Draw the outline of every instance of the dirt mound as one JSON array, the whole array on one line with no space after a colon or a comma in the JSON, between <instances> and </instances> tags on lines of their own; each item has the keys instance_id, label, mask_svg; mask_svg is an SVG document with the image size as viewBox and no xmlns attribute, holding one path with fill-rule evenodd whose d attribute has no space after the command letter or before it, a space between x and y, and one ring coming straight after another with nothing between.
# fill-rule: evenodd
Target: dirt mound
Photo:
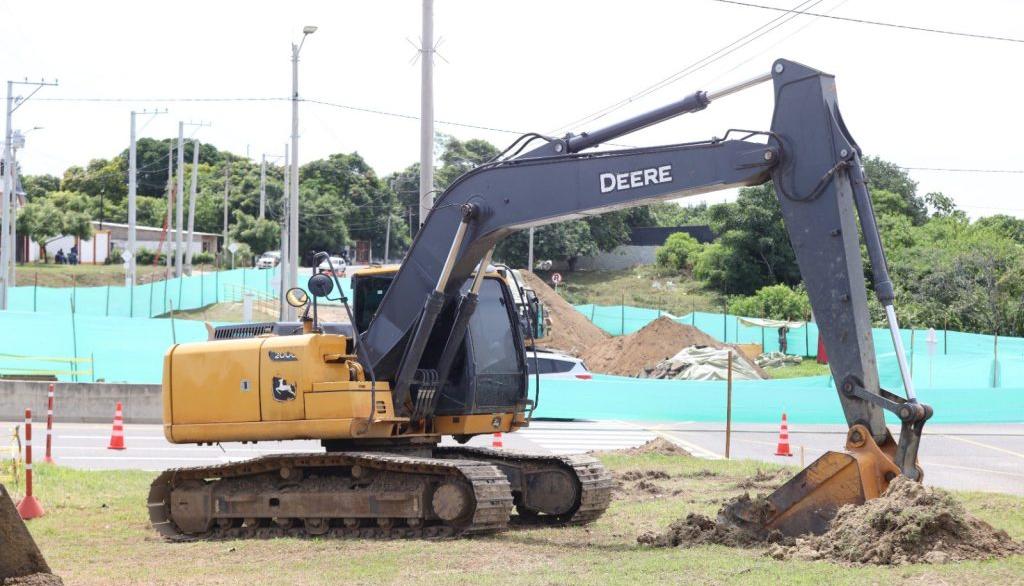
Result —
<instances>
[{"instance_id":1,"label":"dirt mound","mask_svg":"<svg viewBox=\"0 0 1024 586\"><path fill-rule=\"evenodd\" d=\"M666 480L671 478L671 475L666 472L658 470L630 470L619 475L619 479L623 481L637 481L647 479L651 479Z\"/></svg>"},{"instance_id":2,"label":"dirt mound","mask_svg":"<svg viewBox=\"0 0 1024 586\"><path fill-rule=\"evenodd\" d=\"M971 515L948 492L925 486L901 476L896 478L883 496L856 507L849 505L842 507L825 535L797 539L796 545L772 547L768 553L777 559L826 560L858 564L897 565L905 563L932 563L1000 557L1024 552L1024 545L1014 541L1004 532Z\"/></svg>"},{"instance_id":3,"label":"dirt mound","mask_svg":"<svg viewBox=\"0 0 1024 586\"><path fill-rule=\"evenodd\" d=\"M666 316L662 316L634 333L613 338L605 343L589 347L581 356L592 371L601 373L635 377L644 367L650 367L674 355L682 349L689 346L704 346L723 347L718 341L697 329L691 326L679 323Z\"/></svg>"},{"instance_id":4,"label":"dirt mound","mask_svg":"<svg viewBox=\"0 0 1024 586\"><path fill-rule=\"evenodd\" d=\"M544 345L578 356L589 348L601 346L612 337L595 325L559 295L539 277L528 271L521 271L520 274L527 285L533 289L546 308L548 317L551 321L551 333L544 341Z\"/></svg>"},{"instance_id":5,"label":"dirt mound","mask_svg":"<svg viewBox=\"0 0 1024 586\"><path fill-rule=\"evenodd\" d=\"M663 533L645 532L637 538L638 543L658 547L689 547L705 544L716 544L734 547L747 547L763 545L763 541L754 535L732 526L718 523L706 516L690 512L685 518L675 521Z\"/></svg>"},{"instance_id":6,"label":"dirt mound","mask_svg":"<svg viewBox=\"0 0 1024 586\"><path fill-rule=\"evenodd\" d=\"M625 376L637 376L644 368L652 368L660 362L677 354L680 350L692 346L705 346L717 348L729 347L691 325L678 323L665 315L648 324L643 328L629 335L615 337L593 346L588 347L581 355L590 370L601 373ZM759 367L752 365L762 378L771 378L768 374Z\"/></svg>"},{"instance_id":7,"label":"dirt mound","mask_svg":"<svg viewBox=\"0 0 1024 586\"><path fill-rule=\"evenodd\" d=\"M45 573L38 573L25 576L12 578L8 578L4 580L0 579L0 583L4 586L62 586L63 582L61 578L53 574Z\"/></svg>"},{"instance_id":8,"label":"dirt mound","mask_svg":"<svg viewBox=\"0 0 1024 586\"><path fill-rule=\"evenodd\" d=\"M689 452L683 448L661 437L657 437L640 446L607 452L608 453L622 454L632 456L648 454L654 454L674 456L692 456Z\"/></svg>"}]
</instances>

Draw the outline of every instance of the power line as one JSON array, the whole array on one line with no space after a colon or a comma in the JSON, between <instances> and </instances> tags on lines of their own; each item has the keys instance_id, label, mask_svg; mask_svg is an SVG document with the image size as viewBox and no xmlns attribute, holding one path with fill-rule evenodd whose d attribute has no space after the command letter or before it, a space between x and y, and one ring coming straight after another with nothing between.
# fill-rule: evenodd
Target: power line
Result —
<instances>
[{"instance_id":1,"label":"power line","mask_svg":"<svg viewBox=\"0 0 1024 586\"><path fill-rule=\"evenodd\" d=\"M809 0L803 0L792 9L786 10L787 14L772 19L725 45L667 77L628 97L560 127L554 134L562 130L593 122L637 100L666 87L718 61L794 19L798 15L803 13L800 9L808 9L820 4L822 0L815 0L807 7Z\"/></svg>"},{"instance_id":2,"label":"power line","mask_svg":"<svg viewBox=\"0 0 1024 586\"><path fill-rule=\"evenodd\" d=\"M348 105L314 99L305 98L299 100L306 102L347 110L380 115L410 120L419 120L420 116L414 115L391 112L369 108ZM479 130L515 134L519 135L527 133L525 131L500 128L459 122L440 120L435 120L436 123Z\"/></svg>"},{"instance_id":3,"label":"power line","mask_svg":"<svg viewBox=\"0 0 1024 586\"><path fill-rule=\"evenodd\" d=\"M960 168L919 167L898 167L904 170L944 172L967 173L982 173L1005 174L1024 174L1024 169L982 169Z\"/></svg>"},{"instance_id":4,"label":"power line","mask_svg":"<svg viewBox=\"0 0 1024 586\"><path fill-rule=\"evenodd\" d=\"M842 21L923 32L970 38L1018 43L1024 43L1024 39L963 32L901 24L838 16L827 14L802 11L796 14ZM793 10L772 6L757 4L735 0L709 0L715 2L789 13L795 12Z\"/></svg>"}]
</instances>

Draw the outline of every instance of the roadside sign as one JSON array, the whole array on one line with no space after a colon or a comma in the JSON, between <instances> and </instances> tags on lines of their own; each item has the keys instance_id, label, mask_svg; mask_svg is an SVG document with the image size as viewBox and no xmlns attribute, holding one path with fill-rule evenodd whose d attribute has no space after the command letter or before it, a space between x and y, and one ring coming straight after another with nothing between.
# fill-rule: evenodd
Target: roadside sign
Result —
<instances>
[{"instance_id":1,"label":"roadside sign","mask_svg":"<svg viewBox=\"0 0 1024 586\"><path fill-rule=\"evenodd\" d=\"M562 278L561 274L556 272L557 273L553 273L551 277L551 281L556 285L560 284L562 282Z\"/></svg>"},{"instance_id":2,"label":"roadside sign","mask_svg":"<svg viewBox=\"0 0 1024 586\"><path fill-rule=\"evenodd\" d=\"M929 328L926 335L926 344L928 348L928 352L931 357L935 354L937 347L937 331L933 328Z\"/></svg>"},{"instance_id":3,"label":"roadside sign","mask_svg":"<svg viewBox=\"0 0 1024 586\"><path fill-rule=\"evenodd\" d=\"M228 245L228 249L232 254L236 253L239 247L237 243L233 242Z\"/></svg>"},{"instance_id":4,"label":"roadside sign","mask_svg":"<svg viewBox=\"0 0 1024 586\"><path fill-rule=\"evenodd\" d=\"M121 254L121 257L126 263L129 262L132 257L133 256L131 252L127 250L123 250Z\"/></svg>"}]
</instances>

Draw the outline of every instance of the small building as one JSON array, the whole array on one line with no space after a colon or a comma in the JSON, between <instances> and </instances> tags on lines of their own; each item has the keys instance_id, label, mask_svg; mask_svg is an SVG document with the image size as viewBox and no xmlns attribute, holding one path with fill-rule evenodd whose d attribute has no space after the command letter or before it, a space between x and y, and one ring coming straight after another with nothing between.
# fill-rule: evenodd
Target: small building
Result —
<instances>
[{"instance_id":1,"label":"small building","mask_svg":"<svg viewBox=\"0 0 1024 586\"><path fill-rule=\"evenodd\" d=\"M103 264L115 249L125 251L128 247L128 224L92 221L93 237L86 241L72 236L57 236L46 242L46 256L51 260L58 250L63 250L65 254L69 253L72 247L76 247L80 263L89 264ZM175 234L173 230L164 231L161 227L137 226L136 225L136 249L161 250L165 252L173 249ZM193 232L192 254L200 252L216 253L219 248L220 234ZM37 243L31 241L28 246L28 262L40 261L40 251ZM183 244L187 247L187 230L182 233ZM114 262L122 262L118 257ZM163 247L159 246L163 239Z\"/></svg>"},{"instance_id":2,"label":"small building","mask_svg":"<svg viewBox=\"0 0 1024 586\"><path fill-rule=\"evenodd\" d=\"M709 225L691 225L689 226L663 227L637 227L631 229L629 241L608 252L600 252L596 255L579 258L575 269L582 270L623 270L642 265L655 264L656 249L663 245L670 235L681 232L689 234L701 244L712 242L716 238Z\"/></svg>"}]
</instances>

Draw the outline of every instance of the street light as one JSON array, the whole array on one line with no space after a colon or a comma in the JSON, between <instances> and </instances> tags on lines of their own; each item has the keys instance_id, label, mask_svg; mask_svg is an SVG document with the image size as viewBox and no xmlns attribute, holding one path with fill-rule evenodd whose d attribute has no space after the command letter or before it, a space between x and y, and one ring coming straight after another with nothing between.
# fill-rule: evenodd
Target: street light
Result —
<instances>
[{"instance_id":1,"label":"street light","mask_svg":"<svg viewBox=\"0 0 1024 586\"><path fill-rule=\"evenodd\" d=\"M298 250L298 222L299 200L298 161L298 69L299 53L308 35L314 33L319 27L308 25L302 28L303 36L299 44L292 43L292 70L293 76L292 103L291 163L289 189L288 238L288 261L286 267L281 270L287 285L283 288L287 290L297 286L297 272L299 259ZM295 309L281 299L281 307L282 319L291 320L295 319Z\"/></svg>"}]
</instances>

